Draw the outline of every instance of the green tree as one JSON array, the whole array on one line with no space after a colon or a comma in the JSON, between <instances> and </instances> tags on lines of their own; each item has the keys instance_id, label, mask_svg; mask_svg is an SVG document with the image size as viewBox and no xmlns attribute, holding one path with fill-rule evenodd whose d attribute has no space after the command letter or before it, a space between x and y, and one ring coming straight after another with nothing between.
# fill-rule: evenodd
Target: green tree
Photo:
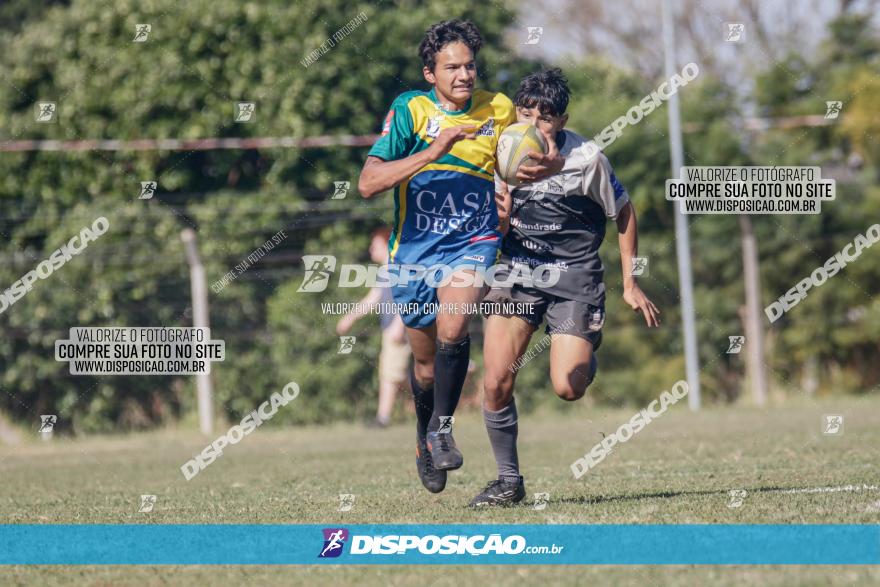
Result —
<instances>
[{"instance_id":1,"label":"green tree","mask_svg":"<svg viewBox=\"0 0 880 587\"><path fill-rule=\"evenodd\" d=\"M210 282L217 280L280 229L289 235L279 247L210 300L216 336L227 340L228 359L214 369L220 412L236 418L292 378L307 375L291 368L284 353L295 353L310 365L323 359L333 320L316 317L312 300L293 294L286 282L299 279L299 254L328 241L341 259L360 256L366 224L391 219L390 201L361 202L353 191L343 202L328 202L335 180L355 183L366 149L315 148L199 151L43 152L5 153L0 159L0 195L3 205L0 283L11 284L98 215L109 218L111 230L81 255L0 315L0 329L11 334L0 341L0 405L18 418L31 419L41 410L59 410L59 426L90 430L149 425L187 409L193 396L189 380L151 377L99 378L67 376L65 364L54 362L53 341L71 326L122 325L184 325L190 323L188 276L178 232L185 227L197 228ZM377 4L362 2L242 3L230 0L177 3L168 0L101 2L78 1L26 22L18 34L3 39L0 123L8 139L182 138L276 136L362 135L376 133L394 96L414 88L426 88L416 48L427 26L454 15L478 22L487 42L478 62L488 86L507 79L507 90L526 66L502 49L501 37L514 15L491 3L472 5L462 0L442 4L407 0ZM363 363L350 377L362 385L355 387L328 368L314 383L332 409L311 410L315 419L354 414L351 388L362 402L374 391L372 363ZM300 61L362 13L366 18L308 68ZM241 125L232 121L235 101L256 102L256 122ZM57 103L57 124L35 123L34 108L38 100ZM289 339L287 318L309 323L308 336ZM150 201L138 200L141 181L158 180L158 194ZM133 43L137 23L152 26L147 42Z\"/></svg>"}]
</instances>

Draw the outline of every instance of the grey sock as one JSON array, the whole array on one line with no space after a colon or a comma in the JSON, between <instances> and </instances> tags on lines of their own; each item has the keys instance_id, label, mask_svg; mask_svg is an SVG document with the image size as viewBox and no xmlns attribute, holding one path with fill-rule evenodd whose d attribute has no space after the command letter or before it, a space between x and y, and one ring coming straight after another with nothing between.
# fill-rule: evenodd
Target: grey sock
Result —
<instances>
[{"instance_id":1,"label":"grey sock","mask_svg":"<svg viewBox=\"0 0 880 587\"><path fill-rule=\"evenodd\" d=\"M514 399L507 406L498 411L490 411L483 407L484 420L498 468L499 478L516 478L520 477L516 443L518 434L518 419L515 401Z\"/></svg>"}]
</instances>

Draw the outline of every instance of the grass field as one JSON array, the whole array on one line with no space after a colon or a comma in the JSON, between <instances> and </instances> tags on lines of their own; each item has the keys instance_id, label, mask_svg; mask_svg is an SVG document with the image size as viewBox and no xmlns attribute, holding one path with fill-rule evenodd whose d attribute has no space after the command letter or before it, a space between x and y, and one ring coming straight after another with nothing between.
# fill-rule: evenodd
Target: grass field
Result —
<instances>
[{"instance_id":1,"label":"grass field","mask_svg":"<svg viewBox=\"0 0 880 587\"><path fill-rule=\"evenodd\" d=\"M710 408L695 415L678 405L622 446L581 480L573 479L568 465L632 415L634 410L596 410L580 401L564 413L549 409L520 418L520 456L528 494L549 492L548 508L536 511L528 504L513 508L472 511L464 506L494 473L494 464L479 414L472 412L457 416L456 436L465 456L465 468L451 474L446 491L436 496L422 490L414 469L414 426L406 423L379 432L348 425L271 430L265 426L232 448L188 483L178 467L206 444L206 439L187 431L168 430L149 434L35 442L0 449L0 514L4 523L387 523L792 523L879 523L880 515L880 400L841 398L821 401L800 401L764 410L746 407ZM463 585L494 578L516 580L524 584L703 585L878 584L879 567L553 567L547 566L463 567L124 567L0 567L1 584L250 584L259 585L323 583L373 585ZM844 414L844 433L838 437L821 434L822 414ZM153 513L137 513L141 494L157 495ZM357 496L351 512L337 512L340 492ZM741 507L728 507L729 489L747 490Z\"/></svg>"}]
</instances>

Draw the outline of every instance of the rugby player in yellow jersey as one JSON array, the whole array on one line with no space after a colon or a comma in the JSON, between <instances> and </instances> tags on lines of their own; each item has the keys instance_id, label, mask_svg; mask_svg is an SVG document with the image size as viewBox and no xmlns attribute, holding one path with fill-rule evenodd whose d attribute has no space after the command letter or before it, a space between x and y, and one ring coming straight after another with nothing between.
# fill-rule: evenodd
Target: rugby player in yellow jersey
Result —
<instances>
[{"instance_id":1,"label":"rugby player in yellow jersey","mask_svg":"<svg viewBox=\"0 0 880 587\"><path fill-rule=\"evenodd\" d=\"M417 415L417 469L423 485L433 493L445 489L446 471L460 468L464 462L452 436L452 417L460 397L469 362L470 344L468 325L472 314L462 311L436 311L437 302L444 307L471 307L480 302L485 292L481 284L463 288L462 283L480 283L472 274L494 264L501 238L494 186L495 153L499 135L516 117L512 101L504 95L475 88L477 77L475 58L483 43L479 30L470 22L454 20L431 25L419 47L424 78L433 88L429 91L407 91L393 100L380 137L370 151L357 185L362 196L368 199L394 187L395 214L393 231L389 241L389 272L397 277L391 292L396 303L418 310L402 314L415 362L409 373ZM532 153L537 164L519 171L521 181L535 180L559 172L565 162L547 134L549 154ZM416 279L400 280L412 265L427 267L444 266L449 272L433 276L430 271Z\"/></svg>"}]
</instances>

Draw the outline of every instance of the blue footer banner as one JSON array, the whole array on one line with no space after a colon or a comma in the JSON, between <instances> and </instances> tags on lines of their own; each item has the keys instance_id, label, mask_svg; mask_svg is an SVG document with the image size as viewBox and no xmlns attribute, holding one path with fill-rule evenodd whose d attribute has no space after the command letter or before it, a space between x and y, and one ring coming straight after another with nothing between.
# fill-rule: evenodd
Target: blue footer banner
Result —
<instances>
[{"instance_id":1,"label":"blue footer banner","mask_svg":"<svg viewBox=\"0 0 880 587\"><path fill-rule=\"evenodd\" d=\"M0 564L136 564L140 565L241 564L523 564L880 564L880 525L430 525L13 525L0 525Z\"/></svg>"}]
</instances>

